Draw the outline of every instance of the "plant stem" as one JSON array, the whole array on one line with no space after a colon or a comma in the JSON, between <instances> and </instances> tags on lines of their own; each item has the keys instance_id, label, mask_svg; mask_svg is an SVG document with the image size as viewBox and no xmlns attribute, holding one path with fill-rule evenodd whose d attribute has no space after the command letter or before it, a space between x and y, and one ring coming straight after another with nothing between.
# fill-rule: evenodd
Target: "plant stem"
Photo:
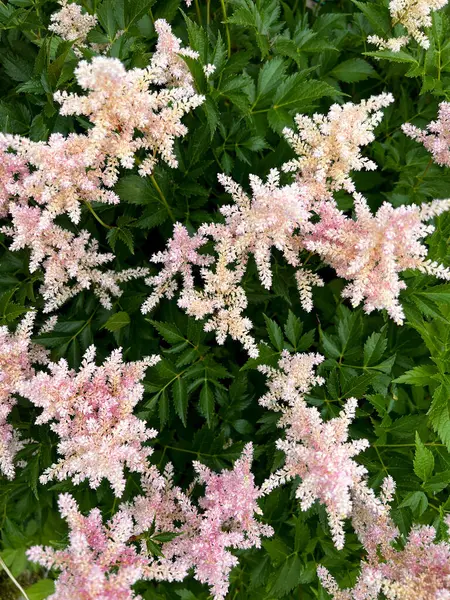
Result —
<instances>
[{"instance_id":1,"label":"plant stem","mask_svg":"<svg viewBox=\"0 0 450 600\"><path fill-rule=\"evenodd\" d=\"M175 219L172 211L163 193L154 176L155 175L150 175L150 178L162 201L172 221L175 222Z\"/></svg>"},{"instance_id":2,"label":"plant stem","mask_svg":"<svg viewBox=\"0 0 450 600\"><path fill-rule=\"evenodd\" d=\"M0 558L0 565L4 570L8 576L21 593L23 596L25 600L30 600L28 596L25 591L19 583L15 578L1 557Z\"/></svg>"},{"instance_id":3,"label":"plant stem","mask_svg":"<svg viewBox=\"0 0 450 600\"><path fill-rule=\"evenodd\" d=\"M195 4L197 16L198 22L201 27L202 25L202 18L200 8L198 1L199 0L195 0Z\"/></svg>"},{"instance_id":4,"label":"plant stem","mask_svg":"<svg viewBox=\"0 0 450 600\"><path fill-rule=\"evenodd\" d=\"M231 40L230 33L227 21L227 14L226 9L225 0L220 0L222 9L227 38L228 58L232 57L231 56Z\"/></svg>"},{"instance_id":5,"label":"plant stem","mask_svg":"<svg viewBox=\"0 0 450 600\"><path fill-rule=\"evenodd\" d=\"M108 229L114 229L114 226L109 225L104 222L97 214L91 205L87 200L85 203L89 210L93 215L98 222L103 226Z\"/></svg>"}]
</instances>

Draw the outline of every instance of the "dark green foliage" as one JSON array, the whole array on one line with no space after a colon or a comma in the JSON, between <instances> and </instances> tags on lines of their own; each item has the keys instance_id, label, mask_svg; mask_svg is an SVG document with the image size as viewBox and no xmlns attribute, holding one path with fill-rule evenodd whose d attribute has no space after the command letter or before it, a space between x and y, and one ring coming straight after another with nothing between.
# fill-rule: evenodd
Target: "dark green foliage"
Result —
<instances>
[{"instance_id":1,"label":"dark green foliage","mask_svg":"<svg viewBox=\"0 0 450 600\"><path fill-rule=\"evenodd\" d=\"M203 323L183 316L173 301L165 301L146 318L139 310L149 291L142 281L127 283L123 295L108 312L88 290L62 307L55 330L35 337L56 360L63 357L76 369L89 345L96 343L99 361L120 345L128 361L159 352L163 360L147 372L144 399L137 414L160 431L152 459L162 468L170 459L183 488L193 482L192 460L198 459L214 469L229 467L249 440L255 444L255 473L258 484L283 462L274 442L280 435L276 415L262 409L256 400L265 392L264 379L256 369L259 364L275 365L282 350L322 352L326 359L319 370L327 382L309 397L327 419L338 414L346 397L361 398L351 436L369 438L370 448L357 458L368 468L370 484L376 489L387 473L397 481L394 517L403 534L414 522L438 525L450 505L450 285L406 272L408 288L401 296L408 322L400 328L379 312L367 315L341 299L342 282L330 270L320 269L327 285L314 292L314 311L308 314L301 310L292 269L273 255L274 286L270 292L262 288L251 262L244 283L261 356L250 360L235 341L218 347L212 334L203 332ZM178 0L86 0L79 3L99 16L99 24L88 39L94 43L113 43L110 53L130 67L146 65L155 45L154 19L163 17L170 21L176 34L200 54L201 62L215 64L216 70L208 80L198 62L187 60L198 90L207 101L184 120L190 133L176 145L179 169L159 165L151 178L142 179L136 172L123 173L115 189L122 202L117 206L93 205L103 224L85 207L79 228L91 232L104 250L112 249L117 256L113 267L148 266L150 254L163 249L177 220L193 231L200 223L219 220L218 207L230 201L216 180L223 171L247 188L250 172L262 177L293 155L280 134L298 112L326 112L332 102L356 101L387 90L396 96L377 132L377 140L363 152L378 164L378 171L355 174L357 189L365 194L374 210L386 200L397 206L450 196L450 172L431 163L429 153L402 133L399 125L408 121L421 126L435 118L439 101L450 99L450 29L447 11L434 12L428 51L412 43L398 54L377 50L365 42L368 34L391 35L387 1L323 1L310 11L302 0L195 0L189 9ZM50 0L12 0L0 3L0 130L44 141L53 132L85 131L86 120L60 116L52 94L58 89L76 90L73 74L77 61L70 43L60 41L46 29L57 4ZM265 540L262 549L239 553L239 566L232 571L229 599L271 600L278 598L326 599L314 572L319 562L329 568L346 587L355 581L362 550L349 528L345 550L334 549L323 509L317 505L301 513L291 485L274 491L261 502L266 520L275 528L275 537ZM61 490L73 493L84 512L98 505L106 518L118 507L107 484L95 491L66 482L42 486L38 475L54 461L56 438L47 426L34 426L37 411L21 399L9 419L31 442L19 455L27 464L12 482L0 479L1 558L26 587L30 600L41 600L53 590L46 573L26 561L25 550L35 542L63 547L67 530L56 509L56 499ZM9 252L4 235L0 233L0 324L14 327L30 308L43 308L39 290L42 272L29 273L27 252ZM145 600L207 600L206 588L189 579L181 584L140 583L136 588ZM450 216L441 216L428 242L430 258L449 265ZM135 496L139 478L130 475L123 501ZM336 195L340 208L351 208L349 198L343 193ZM0 579L0 598L7 600L10 588ZM126 32L113 42L119 29Z\"/></svg>"}]
</instances>

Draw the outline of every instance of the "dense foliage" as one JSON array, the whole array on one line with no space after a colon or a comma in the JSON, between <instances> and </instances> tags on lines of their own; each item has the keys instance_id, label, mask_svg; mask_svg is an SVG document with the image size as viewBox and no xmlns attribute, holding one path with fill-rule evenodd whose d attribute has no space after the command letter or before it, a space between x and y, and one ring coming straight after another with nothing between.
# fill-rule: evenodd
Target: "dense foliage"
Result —
<instances>
[{"instance_id":1,"label":"dense foliage","mask_svg":"<svg viewBox=\"0 0 450 600\"><path fill-rule=\"evenodd\" d=\"M317 3L299 0L78 0L77 5L45 0L0 1L0 214L0 559L0 599L19 598L18 583L31 600L50 597L60 576L59 599L164 600L238 599L415 598L426 600L450 598L450 556L446 516L450 511L450 305L449 202L432 202L450 197L450 15L444 1L330 0ZM109 571L108 590L87 591L94 574L79 563L84 552L85 564ZM340 594L326 569L342 588L352 588L363 570L366 588ZM71 7L79 31L54 14ZM318 124L326 124L332 142L323 144ZM372 506L377 519L362 513L364 506ZM317 112L329 119L306 119ZM379 546L370 546L381 529ZM89 551L82 538L91 535Z\"/></svg>"}]
</instances>

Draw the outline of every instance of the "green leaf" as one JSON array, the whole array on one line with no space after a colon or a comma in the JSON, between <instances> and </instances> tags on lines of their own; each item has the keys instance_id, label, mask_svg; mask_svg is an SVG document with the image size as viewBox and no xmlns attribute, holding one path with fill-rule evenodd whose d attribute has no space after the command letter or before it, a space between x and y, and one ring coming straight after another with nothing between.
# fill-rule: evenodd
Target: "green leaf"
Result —
<instances>
[{"instance_id":1,"label":"green leaf","mask_svg":"<svg viewBox=\"0 0 450 600\"><path fill-rule=\"evenodd\" d=\"M217 104L211 97L212 96L207 96L205 101L202 105L202 108L205 113L206 118L210 133L211 140L218 126L220 116Z\"/></svg>"},{"instance_id":2,"label":"green leaf","mask_svg":"<svg viewBox=\"0 0 450 600\"><path fill-rule=\"evenodd\" d=\"M278 324L274 321L263 314L266 324L267 331L271 342L274 347L279 351L283 350L284 344L284 340L282 331Z\"/></svg>"},{"instance_id":3,"label":"green leaf","mask_svg":"<svg viewBox=\"0 0 450 600\"><path fill-rule=\"evenodd\" d=\"M111 316L108 321L102 326L112 332L119 330L126 326L130 324L130 316L124 311L120 311Z\"/></svg>"},{"instance_id":4,"label":"green leaf","mask_svg":"<svg viewBox=\"0 0 450 600\"><path fill-rule=\"evenodd\" d=\"M341 352L339 344L339 340L334 335L328 334L324 332L320 328L320 337L323 350L326 356L331 358L338 359L341 357Z\"/></svg>"},{"instance_id":5,"label":"green leaf","mask_svg":"<svg viewBox=\"0 0 450 600\"><path fill-rule=\"evenodd\" d=\"M171 344L175 344L186 341L186 339L180 331L176 325L168 324L170 323L159 322L152 320L147 319L157 330L160 335L164 338L164 340Z\"/></svg>"},{"instance_id":6,"label":"green leaf","mask_svg":"<svg viewBox=\"0 0 450 600\"><path fill-rule=\"evenodd\" d=\"M187 386L185 381L180 375L176 380L172 388L175 411L181 420L185 428L187 423L186 421L188 404L188 397Z\"/></svg>"},{"instance_id":7,"label":"green leaf","mask_svg":"<svg viewBox=\"0 0 450 600\"><path fill-rule=\"evenodd\" d=\"M134 204L144 205L154 203L159 201L158 197L148 178L144 178L137 175L127 175L120 178L115 186L114 190L120 197L121 201Z\"/></svg>"},{"instance_id":8,"label":"green leaf","mask_svg":"<svg viewBox=\"0 0 450 600\"><path fill-rule=\"evenodd\" d=\"M375 2L365 3L356 0L352 0L355 5L359 8L372 26L375 32L382 37L386 37L390 31L391 27L391 20L389 10L383 4Z\"/></svg>"},{"instance_id":9,"label":"green leaf","mask_svg":"<svg viewBox=\"0 0 450 600\"><path fill-rule=\"evenodd\" d=\"M425 493L421 491L410 492L399 506L399 508L406 507L410 507L413 514L416 518L420 517L425 511L428 507L428 501L427 497Z\"/></svg>"},{"instance_id":10,"label":"green leaf","mask_svg":"<svg viewBox=\"0 0 450 600\"><path fill-rule=\"evenodd\" d=\"M405 383L413 385L422 386L428 385L434 382L437 374L437 369L435 365L422 365L414 367L413 369L407 371L393 381L396 383Z\"/></svg>"},{"instance_id":11,"label":"green leaf","mask_svg":"<svg viewBox=\"0 0 450 600\"><path fill-rule=\"evenodd\" d=\"M375 376L375 374L371 373L365 373L358 377L352 378L346 382L342 387L343 398L349 398L351 397L360 398L364 395Z\"/></svg>"},{"instance_id":12,"label":"green leaf","mask_svg":"<svg viewBox=\"0 0 450 600\"><path fill-rule=\"evenodd\" d=\"M27 595L30 600L43 600L48 597L54 593L55 589L54 581L49 579L42 579L26 589Z\"/></svg>"},{"instance_id":13,"label":"green leaf","mask_svg":"<svg viewBox=\"0 0 450 600\"><path fill-rule=\"evenodd\" d=\"M439 436L442 442L446 445L448 450L450 450L450 385L445 382L438 386L434 392L431 406L428 414L434 430Z\"/></svg>"},{"instance_id":14,"label":"green leaf","mask_svg":"<svg viewBox=\"0 0 450 600\"><path fill-rule=\"evenodd\" d=\"M313 80L304 81L303 74L299 73L286 78L284 82L279 86L273 100L273 109L276 111L283 108L291 110L299 110L310 106L319 99L325 96L334 96L339 95L338 91L325 82Z\"/></svg>"},{"instance_id":15,"label":"green leaf","mask_svg":"<svg viewBox=\"0 0 450 600\"><path fill-rule=\"evenodd\" d=\"M380 51L365 52L364 55L373 57L373 58L389 60L392 62L412 64L418 64L417 60L411 55L403 51L393 52L389 50L378 50Z\"/></svg>"},{"instance_id":16,"label":"green leaf","mask_svg":"<svg viewBox=\"0 0 450 600\"><path fill-rule=\"evenodd\" d=\"M159 414L161 429L163 429L169 418L169 399L167 389L163 389L159 397Z\"/></svg>"},{"instance_id":17,"label":"green leaf","mask_svg":"<svg viewBox=\"0 0 450 600\"><path fill-rule=\"evenodd\" d=\"M376 364L380 359L384 353L387 347L387 341L384 332L380 333L376 333L374 332L366 341L364 345L364 366L368 366L372 364Z\"/></svg>"},{"instance_id":18,"label":"green leaf","mask_svg":"<svg viewBox=\"0 0 450 600\"><path fill-rule=\"evenodd\" d=\"M295 316L293 312L290 309L288 313L288 318L285 325L284 329L286 337L295 349L296 349L302 333L303 325L299 318Z\"/></svg>"},{"instance_id":19,"label":"green leaf","mask_svg":"<svg viewBox=\"0 0 450 600\"><path fill-rule=\"evenodd\" d=\"M337 79L344 82L349 83L365 80L369 78L373 78L378 76L373 67L366 61L360 58L354 58L341 63L332 70L330 74Z\"/></svg>"},{"instance_id":20,"label":"green leaf","mask_svg":"<svg viewBox=\"0 0 450 600\"><path fill-rule=\"evenodd\" d=\"M274 91L282 80L285 72L286 66L283 60L279 57L272 58L272 60L265 62L259 72L256 93L257 97L254 104L256 106L259 101L266 95Z\"/></svg>"},{"instance_id":21,"label":"green leaf","mask_svg":"<svg viewBox=\"0 0 450 600\"><path fill-rule=\"evenodd\" d=\"M414 461L414 472L422 481L426 482L431 476L434 469L434 458L433 453L429 449L425 447L420 438L419 434L416 431L416 436L415 445L416 447Z\"/></svg>"},{"instance_id":22,"label":"green leaf","mask_svg":"<svg viewBox=\"0 0 450 600\"><path fill-rule=\"evenodd\" d=\"M214 395L210 385L207 382L202 388L200 394L199 408L202 414L206 419L209 427L211 426L214 412Z\"/></svg>"},{"instance_id":23,"label":"green leaf","mask_svg":"<svg viewBox=\"0 0 450 600\"><path fill-rule=\"evenodd\" d=\"M284 563L278 574L270 591L270 594L278 598L284 596L297 586L299 581L300 575L302 571L302 564L297 554L294 554L287 559Z\"/></svg>"}]
</instances>

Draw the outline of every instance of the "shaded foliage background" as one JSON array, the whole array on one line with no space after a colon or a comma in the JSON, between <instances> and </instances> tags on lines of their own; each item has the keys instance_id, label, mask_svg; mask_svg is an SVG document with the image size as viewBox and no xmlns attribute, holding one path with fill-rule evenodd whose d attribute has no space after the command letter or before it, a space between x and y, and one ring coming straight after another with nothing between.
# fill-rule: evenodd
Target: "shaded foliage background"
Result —
<instances>
[{"instance_id":1,"label":"shaded foliage background","mask_svg":"<svg viewBox=\"0 0 450 600\"><path fill-rule=\"evenodd\" d=\"M264 379L255 369L259 363L275 364L282 350L319 351L327 358L320 368L327 382L308 399L328 417L338 414L343 400L353 395L362 400L351 435L370 439L371 447L357 458L367 467L374 488L389 473L398 484L393 515L402 533L407 534L413 521L441 526L443 513L449 509L450 457L450 285L407 272L408 289L401 294L408 322L399 328L383 314L352 310L339 296L344 283L312 258L310 262L324 278L327 286L314 292L315 311L307 315L300 307L292 271L275 254L273 291L262 289L251 261L244 283L249 299L248 316L254 321L261 357L249 360L236 342L218 346L200 323L185 317L173 301L165 301L146 318L139 309L149 291L142 282L129 282L111 311L106 311L88 291L63 306L55 330L35 338L56 358L65 357L76 368L85 349L95 342L99 361L120 345L129 361L157 351L165 358L147 373L145 398L138 415L160 430L153 459L160 467L172 460L181 485L185 487L193 480L191 461L196 458L214 469L229 467L250 439L256 446L255 472L258 483L282 463L282 454L275 450L277 416L258 407L257 399L265 392ZM113 248L117 257L115 267L146 265L151 254L163 248L177 220L193 231L201 222L219 220L218 207L231 201L217 182L217 173L225 172L247 187L249 172L263 177L293 155L280 133L297 112L326 112L332 102L356 101L387 90L396 96L377 132L377 140L364 152L379 164L378 171L355 174L356 185L375 210L386 199L395 206L449 196L450 172L433 164L425 150L401 132L400 124L411 121L420 126L436 117L438 102L450 99L450 51L449 20L445 11L433 14L429 51L412 44L402 52L375 51L365 42L368 34L391 35L387 2L327 1L309 8L299 0L197 0L189 9L178 0L93 0L79 3L99 16L99 25L88 35L91 43L113 43L110 52L129 68L146 66L155 44L154 19L167 18L180 38L200 53L200 62L189 61L197 90L206 96L205 104L184 119L190 133L176 145L179 169L159 165L150 179L125 171L115 189L122 201L118 206L93 205L99 220L85 208L79 227L90 231L104 249ZM0 130L44 141L53 132L84 131L89 125L83 118L61 117L52 96L57 89L76 90L73 73L78 61L69 43L48 32L49 17L59 6L48 0L11 0L0 3ZM259 550L239 552L240 565L232 571L230 599L327 598L314 573L318 563L326 565L346 587L354 582L362 550L354 534L349 530L345 550L337 551L332 544L324 510L316 505L303 514L293 496L294 485L273 491L262 503L265 518L277 531ZM23 399L13 410L11 421L31 443L19 454L27 463L12 482L0 480L1 557L26 587L31 600L45 598L52 590L51 576L26 561L25 550L35 542L64 546L66 531L55 504L60 491L71 491L84 512L98 505L107 518L118 506L106 482L96 491L69 482L40 486L38 475L55 460L55 437L46 426L35 427L36 410ZM13 327L27 310L44 305L37 291L42 273L29 274L27 252L8 252L6 239L0 234L0 323ZM208 598L207 588L191 580L178 584L143 583L136 587L146 600ZM429 241L430 257L449 265L450 216L441 216ZM139 478L129 475L124 501L139 492ZM351 198L342 191L335 196L341 209L352 209ZM207 80L201 65L214 63L216 72ZM9 598L8 584L0 579L0 598ZM58 218L67 229L77 230L68 219Z\"/></svg>"}]
</instances>

